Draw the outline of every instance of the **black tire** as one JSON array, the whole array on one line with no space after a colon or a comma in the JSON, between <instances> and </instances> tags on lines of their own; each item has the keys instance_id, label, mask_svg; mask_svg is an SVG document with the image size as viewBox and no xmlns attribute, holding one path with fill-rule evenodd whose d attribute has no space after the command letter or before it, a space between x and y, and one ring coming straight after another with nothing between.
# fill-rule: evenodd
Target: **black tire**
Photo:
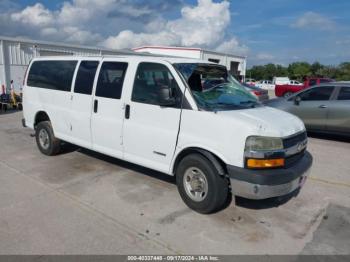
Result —
<instances>
[{"instance_id":1,"label":"black tire","mask_svg":"<svg viewBox=\"0 0 350 262\"><path fill-rule=\"evenodd\" d=\"M179 193L186 205L197 212L204 214L209 214L220 210L225 204L229 194L229 189L228 180L224 177L219 175L217 171L211 162L206 158L200 154L190 154L182 159L179 164L176 171L176 180ZM207 183L207 193L203 195L203 200L198 201L194 201L190 196L191 195L187 191L184 179L186 173L194 168L200 170L202 175L204 175Z\"/></svg>"},{"instance_id":2,"label":"black tire","mask_svg":"<svg viewBox=\"0 0 350 262\"><path fill-rule=\"evenodd\" d=\"M60 152L61 146L61 141L54 136L53 130L50 122L48 121L44 121L39 123L36 127L36 142L38 147L41 152L42 153L48 156L51 156L56 155ZM47 140L45 140L45 143L39 141L41 140L40 135L42 134L47 134Z\"/></svg>"},{"instance_id":3,"label":"black tire","mask_svg":"<svg viewBox=\"0 0 350 262\"><path fill-rule=\"evenodd\" d=\"M285 94L284 92L284 96L283 94L284 98L287 98L291 96L292 95L294 94L291 92L286 92Z\"/></svg>"}]
</instances>

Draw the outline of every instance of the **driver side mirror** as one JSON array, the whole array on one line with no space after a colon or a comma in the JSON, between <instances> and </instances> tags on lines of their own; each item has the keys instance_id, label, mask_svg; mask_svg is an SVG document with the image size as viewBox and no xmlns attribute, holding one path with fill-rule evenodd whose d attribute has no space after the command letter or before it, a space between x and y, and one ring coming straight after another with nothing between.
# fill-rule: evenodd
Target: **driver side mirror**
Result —
<instances>
[{"instance_id":1,"label":"driver side mirror","mask_svg":"<svg viewBox=\"0 0 350 262\"><path fill-rule=\"evenodd\" d=\"M296 96L294 99L294 104L296 105L300 105L301 99L301 97L300 96Z\"/></svg>"},{"instance_id":2,"label":"driver side mirror","mask_svg":"<svg viewBox=\"0 0 350 262\"><path fill-rule=\"evenodd\" d=\"M173 94L172 89L167 86L162 86L162 87L158 89L159 105L163 107L171 107L176 105L176 100Z\"/></svg>"}]
</instances>

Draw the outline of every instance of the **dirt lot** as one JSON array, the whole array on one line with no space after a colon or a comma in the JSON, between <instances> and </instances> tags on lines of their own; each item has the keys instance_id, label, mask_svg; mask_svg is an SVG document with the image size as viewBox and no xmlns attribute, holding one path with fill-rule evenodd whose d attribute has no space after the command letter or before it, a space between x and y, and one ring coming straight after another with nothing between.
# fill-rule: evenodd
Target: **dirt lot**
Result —
<instances>
[{"instance_id":1,"label":"dirt lot","mask_svg":"<svg viewBox=\"0 0 350 262\"><path fill-rule=\"evenodd\" d=\"M236 205L232 202L224 211L211 215L200 215L188 209L179 197L173 178L165 175L82 149L68 148L65 153L55 157L46 157L38 152L31 130L21 128L21 113L9 113L0 116L0 254L181 254L349 254L350 230L350 142L338 138L314 137L309 139L309 149L314 157L314 166L310 177L299 195L279 200L253 201L236 198Z\"/></svg>"}]
</instances>

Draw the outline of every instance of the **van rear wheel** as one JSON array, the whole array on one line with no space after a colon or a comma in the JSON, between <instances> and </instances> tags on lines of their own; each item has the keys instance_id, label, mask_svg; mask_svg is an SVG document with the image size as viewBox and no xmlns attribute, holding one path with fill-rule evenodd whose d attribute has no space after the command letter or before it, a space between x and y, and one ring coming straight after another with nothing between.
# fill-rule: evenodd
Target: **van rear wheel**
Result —
<instances>
[{"instance_id":1,"label":"van rear wheel","mask_svg":"<svg viewBox=\"0 0 350 262\"><path fill-rule=\"evenodd\" d=\"M182 159L177 169L176 174L177 187L181 197L188 207L202 214L208 214L220 210L226 202L229 193L228 182L226 178L219 175L212 163L203 156L199 154L191 154Z\"/></svg>"},{"instance_id":2,"label":"van rear wheel","mask_svg":"<svg viewBox=\"0 0 350 262\"><path fill-rule=\"evenodd\" d=\"M54 136L53 130L50 122L48 121L44 121L39 123L36 127L36 139L37 145L39 149L42 153L46 155L51 156L55 155L59 153L61 148L61 141Z\"/></svg>"}]
</instances>

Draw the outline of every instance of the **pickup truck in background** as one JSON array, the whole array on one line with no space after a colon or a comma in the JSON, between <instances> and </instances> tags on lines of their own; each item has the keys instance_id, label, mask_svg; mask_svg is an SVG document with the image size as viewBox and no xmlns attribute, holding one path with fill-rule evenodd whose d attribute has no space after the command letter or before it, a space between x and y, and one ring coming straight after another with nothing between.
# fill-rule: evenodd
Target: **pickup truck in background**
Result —
<instances>
[{"instance_id":1,"label":"pickup truck in background","mask_svg":"<svg viewBox=\"0 0 350 262\"><path fill-rule=\"evenodd\" d=\"M267 80L262 80L258 82L255 85L255 86L265 90L273 90L275 89L275 85L271 82L273 81Z\"/></svg>"},{"instance_id":2,"label":"pickup truck in background","mask_svg":"<svg viewBox=\"0 0 350 262\"><path fill-rule=\"evenodd\" d=\"M312 78L306 78L303 85L294 85L290 84L280 85L276 85L275 90L275 95L278 97L288 97L295 93L307 88L310 87L324 83L334 82L332 81L334 80L327 78L321 78L316 77Z\"/></svg>"}]
</instances>

